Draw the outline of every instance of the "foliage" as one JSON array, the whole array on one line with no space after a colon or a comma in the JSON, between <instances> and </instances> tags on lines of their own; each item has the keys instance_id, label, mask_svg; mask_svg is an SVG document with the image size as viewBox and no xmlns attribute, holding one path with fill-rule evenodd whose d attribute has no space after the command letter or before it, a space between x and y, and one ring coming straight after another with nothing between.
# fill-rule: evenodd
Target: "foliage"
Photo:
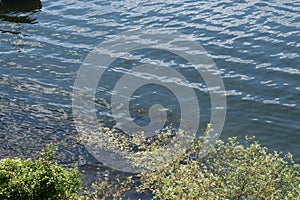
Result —
<instances>
[{"instance_id":1,"label":"foliage","mask_svg":"<svg viewBox=\"0 0 300 200\"><path fill-rule=\"evenodd\" d=\"M104 178L94 185L95 192L83 192L85 196L79 196L80 184L77 170L66 170L53 161L53 150L43 152L40 158L23 160L18 158L12 159L8 158L0 160L0 199L83 199L87 200L106 199L120 199L126 197L128 192L141 194L156 199L247 199L300 199L300 166L293 161L291 154L284 155L277 152L270 153L267 148L263 147L252 137L246 137L244 145L240 144L236 138L229 138L227 142L218 140L215 146L210 148L206 157L202 157L199 152L203 151L203 140L194 141L188 150L168 165L151 172L145 172L124 177L124 173L117 176L106 174ZM119 148L123 147L132 151L136 149L143 151L145 155L154 150L163 150L163 146L177 135L169 131L147 141L143 138L134 138L119 140L112 134L109 138ZM184 137L181 132L178 137ZM109 130L109 134L114 133Z\"/></svg>"},{"instance_id":2,"label":"foliage","mask_svg":"<svg viewBox=\"0 0 300 200\"><path fill-rule=\"evenodd\" d=\"M47 151L42 154L41 157L35 160L32 159L22 160L18 158L7 158L0 160L0 199L11 199L25 200L61 199L75 199L80 188L80 181L78 177L78 172L75 170L67 170L57 164L50 161L53 157L52 151Z\"/></svg>"},{"instance_id":3,"label":"foliage","mask_svg":"<svg viewBox=\"0 0 300 200\"><path fill-rule=\"evenodd\" d=\"M246 139L246 147L237 142L236 138L229 138L227 144L219 140L216 145L206 157L201 160L193 159L187 156L184 163L180 162L174 163L165 168L155 172L141 174L141 179L142 185L139 189L143 190L147 189L151 190L157 199L252 199L300 199L300 170L299 165L294 163L291 154L283 156L277 152L269 153L266 148L260 146L258 142L253 141L248 136Z\"/></svg>"},{"instance_id":4,"label":"foliage","mask_svg":"<svg viewBox=\"0 0 300 200\"><path fill-rule=\"evenodd\" d=\"M87 191L85 193L81 198L85 200L96 200L117 199L122 199L122 196L126 196L124 194L130 190L134 190L135 187L137 183L137 181L132 179L132 176L126 177L128 178L114 177L107 173L103 180L93 184L94 191L93 192Z\"/></svg>"},{"instance_id":5,"label":"foliage","mask_svg":"<svg viewBox=\"0 0 300 200\"><path fill-rule=\"evenodd\" d=\"M87 131L82 133L82 137L77 139L83 144L88 144L89 150L95 155L101 157L102 155L98 155L99 149L103 149L108 152L112 152L123 158L134 167L142 171L153 171L153 169L157 169L166 163L172 162L178 155L182 155L188 149L194 138L194 136L186 131L174 131L170 126L163 131L157 133L150 137L146 137L144 132L135 132L128 134L113 129L105 128L94 131Z\"/></svg>"},{"instance_id":6,"label":"foliage","mask_svg":"<svg viewBox=\"0 0 300 200\"><path fill-rule=\"evenodd\" d=\"M154 199L253 199L300 199L300 166L294 162L291 154L283 155L277 152L269 153L267 148L263 147L252 137L245 137L245 145L240 144L236 138L229 138L226 143L222 141L218 140L215 146L210 149L209 153L206 157L202 158L198 156L203 144L200 140L193 143L189 151L182 157L178 160L153 172L146 172L135 175L137 179L130 177L125 181L112 181L107 178L99 183L96 188L96 193L103 199L114 199L121 198L124 192L133 190L137 192L144 193L151 192Z\"/></svg>"}]
</instances>

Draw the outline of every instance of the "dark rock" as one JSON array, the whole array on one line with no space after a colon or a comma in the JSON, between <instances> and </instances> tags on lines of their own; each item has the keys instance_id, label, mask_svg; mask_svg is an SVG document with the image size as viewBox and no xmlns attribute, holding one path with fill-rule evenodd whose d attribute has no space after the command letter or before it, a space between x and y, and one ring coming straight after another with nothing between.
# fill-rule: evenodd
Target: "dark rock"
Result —
<instances>
[{"instance_id":1,"label":"dark rock","mask_svg":"<svg viewBox=\"0 0 300 200\"><path fill-rule=\"evenodd\" d=\"M0 9L3 13L3 11L14 12L12 11L19 12L27 12L32 11L38 9L39 9L43 6L42 5L40 0L0 0Z\"/></svg>"}]
</instances>

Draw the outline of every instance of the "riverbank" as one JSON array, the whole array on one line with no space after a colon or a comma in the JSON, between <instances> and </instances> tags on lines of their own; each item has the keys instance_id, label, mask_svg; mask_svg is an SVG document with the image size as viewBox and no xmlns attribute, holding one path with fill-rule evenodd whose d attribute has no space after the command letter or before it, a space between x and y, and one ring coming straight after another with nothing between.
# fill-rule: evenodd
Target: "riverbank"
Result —
<instances>
[{"instance_id":1,"label":"riverbank","mask_svg":"<svg viewBox=\"0 0 300 200\"><path fill-rule=\"evenodd\" d=\"M254 199L300 199L300 169L299 165L293 161L291 154L284 155L277 152L270 152L251 137L246 137L244 145L240 144L235 138L229 138L226 142L219 140L215 146L205 158L197 158L197 155L203 144L199 141L195 142L187 153L169 165L153 172L145 172L121 178L109 176L104 177L93 185L94 191L83 192L81 186L80 174L77 169L65 169L61 167L53 161L53 148L42 153L40 157L36 159L21 160L17 158L13 159L2 159L0 162L0 199L46 199L108 199L112 198L117 199L124 197L130 193L141 193L144 198L173 199L237 199L241 198Z\"/></svg>"}]
</instances>

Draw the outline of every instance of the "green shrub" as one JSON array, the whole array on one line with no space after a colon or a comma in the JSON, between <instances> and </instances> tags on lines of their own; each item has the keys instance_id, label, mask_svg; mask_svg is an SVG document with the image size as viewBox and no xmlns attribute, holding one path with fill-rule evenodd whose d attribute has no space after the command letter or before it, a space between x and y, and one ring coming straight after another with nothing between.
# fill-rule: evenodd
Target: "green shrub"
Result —
<instances>
[{"instance_id":1,"label":"green shrub","mask_svg":"<svg viewBox=\"0 0 300 200\"><path fill-rule=\"evenodd\" d=\"M103 180L94 185L95 192L84 192L86 196L79 196L80 186L81 183L79 179L77 170L66 170L53 162L53 151L45 151L40 158L34 160L32 159L22 160L18 158L12 159L9 158L0 160L0 199L36 199L40 200L47 199L84 199L88 200L103 199L118 199L126 196L126 192L140 193L151 196L155 199L206 199L210 200L221 199L293 199L297 200L300 199L300 166L293 161L291 154L284 155L276 152L271 153L251 137L246 137L245 141L245 145L240 144L236 138L229 138L227 142L217 141L216 145L211 148L207 156L203 158L199 157L199 153L203 144L200 140L194 142L189 150L179 157L176 161L153 172L146 172L127 177L114 174L114 176L107 174ZM159 150L164 143L170 139L174 135L169 134L159 136L149 147L149 143L143 143L141 139L133 139L129 142L137 141L137 145L146 153L152 151L157 146ZM127 139L122 141L125 143L117 143L118 147L126 146Z\"/></svg>"},{"instance_id":2,"label":"green shrub","mask_svg":"<svg viewBox=\"0 0 300 200\"><path fill-rule=\"evenodd\" d=\"M111 180L108 175L106 179L101 181L95 186L96 192L93 199L112 199L116 199L122 197L126 191L133 191L141 193L151 193L154 199L209 199L207 200L223 199L300 199L300 166L294 162L291 154L284 155L276 152L271 153L251 137L246 137L245 142L245 146L239 143L236 138L229 138L228 142L218 141L214 147L212 147L207 156L203 158L198 157L202 144L201 140L195 142L189 151L184 154L181 158L167 166L153 172L146 172L129 177L126 181Z\"/></svg>"},{"instance_id":3,"label":"green shrub","mask_svg":"<svg viewBox=\"0 0 300 200\"><path fill-rule=\"evenodd\" d=\"M28 200L59 199L75 199L80 188L80 181L78 177L78 172L75 170L67 170L48 160L52 158L51 153L45 153L43 157L35 160L31 159L23 160L16 158L12 159L8 158L0 160L0 200L10 199L19 200L25 199Z\"/></svg>"},{"instance_id":4,"label":"green shrub","mask_svg":"<svg viewBox=\"0 0 300 200\"><path fill-rule=\"evenodd\" d=\"M155 198L160 199L252 199L300 199L300 166L294 162L290 153L284 156L276 152L269 154L266 148L260 146L258 142L253 141L249 138L246 138L246 147L237 142L235 138L229 138L227 144L219 140L216 145L206 157L200 160L192 159L188 156L185 158L185 162L177 162L172 164L165 168L152 173L145 173L140 175L142 185L140 187L141 191L149 190L153 193ZM191 156L196 153L197 147L191 152Z\"/></svg>"}]
</instances>

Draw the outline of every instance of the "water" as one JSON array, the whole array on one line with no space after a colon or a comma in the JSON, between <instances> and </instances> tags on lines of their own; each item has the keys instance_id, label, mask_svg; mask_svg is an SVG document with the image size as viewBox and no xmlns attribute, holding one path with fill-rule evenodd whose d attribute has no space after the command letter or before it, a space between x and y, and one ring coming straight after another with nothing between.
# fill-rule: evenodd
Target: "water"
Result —
<instances>
[{"instance_id":1,"label":"water","mask_svg":"<svg viewBox=\"0 0 300 200\"><path fill-rule=\"evenodd\" d=\"M61 147L60 162L66 165L77 163L91 175L107 169L95 160L75 139L77 134L72 117L71 97L75 78L81 64L90 51L101 42L123 31L138 28L168 28L194 37L208 52L221 72L227 95L227 117L221 137L255 135L262 144L273 150L293 153L296 161L300 162L300 56L300 2L291 0L283 1L242 1L237 3L227 0L206 2L198 1L167 1L163 2L133 1L117 1L85 0L79 1L43 0L41 9L28 12L0 12L0 137L0 158L16 156L31 157L41 150L44 145L53 142L66 142L68 147ZM169 120L175 124L180 116L178 109L178 103L172 94L159 87L150 86L140 88L134 96L131 111L136 118L137 123L147 123L147 110L152 102L164 104L169 111ZM102 113L99 118L112 127L113 122L106 102L113 89L108 78L106 87L98 87L97 98L98 111ZM203 129L208 121L206 113L208 109L207 94L203 93L201 124ZM120 73L111 70L106 77L118 77ZM120 60L119 64L128 65L133 64ZM172 55L166 54L165 60L171 59ZM139 110L146 111L140 117ZM153 96L153 91L161 95Z\"/></svg>"}]
</instances>

